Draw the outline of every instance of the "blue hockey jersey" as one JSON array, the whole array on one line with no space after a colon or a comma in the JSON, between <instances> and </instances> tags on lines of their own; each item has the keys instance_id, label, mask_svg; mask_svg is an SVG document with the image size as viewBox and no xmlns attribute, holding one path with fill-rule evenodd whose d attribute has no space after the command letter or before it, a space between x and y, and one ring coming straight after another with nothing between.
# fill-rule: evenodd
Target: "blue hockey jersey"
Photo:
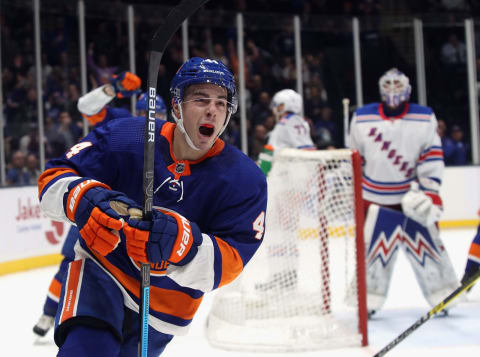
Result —
<instances>
[{"instance_id":1,"label":"blue hockey jersey","mask_svg":"<svg viewBox=\"0 0 480 357\"><path fill-rule=\"evenodd\" d=\"M175 124L157 120L154 176L153 205L174 210L197 224L203 233L203 242L193 260L184 266L174 266L164 262L151 266L150 325L159 331L170 334L184 334L201 302L204 293L233 281L241 272L260 245L263 237L267 195L266 178L254 162L237 149L219 139L204 157L195 161L178 161L173 154L173 136ZM39 180L39 196L43 210L51 219L68 221L63 208L63 199L69 183L81 177L92 178L108 185L114 190L122 192L142 206L143 199L144 118L123 118L111 121L95 129L61 158L51 160ZM90 257L118 282L124 295L124 305L134 310L138 308L140 268L127 254L123 234L122 241L116 249L105 257L89 249L80 238L76 248L77 258Z\"/></svg>"}]
</instances>

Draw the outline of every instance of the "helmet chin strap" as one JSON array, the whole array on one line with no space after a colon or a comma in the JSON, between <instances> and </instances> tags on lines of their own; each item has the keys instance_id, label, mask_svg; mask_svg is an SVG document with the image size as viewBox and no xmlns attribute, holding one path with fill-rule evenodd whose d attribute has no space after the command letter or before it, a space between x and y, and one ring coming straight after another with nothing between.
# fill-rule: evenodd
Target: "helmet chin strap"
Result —
<instances>
[{"instance_id":1,"label":"helmet chin strap","mask_svg":"<svg viewBox=\"0 0 480 357\"><path fill-rule=\"evenodd\" d=\"M179 102L178 105L180 116L180 118L177 118L177 117L172 109L172 115L178 127L185 137L187 143L193 150L198 151L200 150L193 142L187 133L184 127L183 122L183 115L182 111L181 102Z\"/></svg>"},{"instance_id":2,"label":"helmet chin strap","mask_svg":"<svg viewBox=\"0 0 480 357\"><path fill-rule=\"evenodd\" d=\"M184 127L183 120L183 114L181 104L183 103L179 102L178 101L178 105L180 117L179 119L175 114L173 110L172 111L172 116L174 119L178 127L185 137L187 144L194 150L199 151L200 149L193 142L187 133ZM214 144L216 141L225 130L229 122L231 115L231 110L228 110L228 113L223 127L220 131L215 139Z\"/></svg>"}]
</instances>

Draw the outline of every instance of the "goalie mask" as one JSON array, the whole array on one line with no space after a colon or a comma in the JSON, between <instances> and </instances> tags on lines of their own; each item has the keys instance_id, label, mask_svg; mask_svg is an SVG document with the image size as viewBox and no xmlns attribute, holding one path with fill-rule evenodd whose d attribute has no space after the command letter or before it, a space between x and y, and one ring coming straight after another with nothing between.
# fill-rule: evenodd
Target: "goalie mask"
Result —
<instances>
[{"instance_id":1,"label":"goalie mask","mask_svg":"<svg viewBox=\"0 0 480 357\"><path fill-rule=\"evenodd\" d=\"M388 107L394 108L398 107L402 103L408 101L410 98L411 91L411 87L409 83L409 79L406 75L395 68L393 68L385 73L379 80L379 88L382 102L386 103Z\"/></svg>"},{"instance_id":2,"label":"goalie mask","mask_svg":"<svg viewBox=\"0 0 480 357\"><path fill-rule=\"evenodd\" d=\"M301 114L303 105L303 101L301 95L295 91L291 89L285 89L278 92L274 95L272 99L271 108L274 113L277 117L281 115L286 112L290 112L296 114ZM280 106L283 105L283 107Z\"/></svg>"},{"instance_id":3,"label":"goalie mask","mask_svg":"<svg viewBox=\"0 0 480 357\"><path fill-rule=\"evenodd\" d=\"M183 124L182 103L186 87L196 84L205 84L203 83L215 84L227 90L227 113L224 124L217 137L221 135L228 125L231 115L237 111L238 104L238 100L234 77L228 68L221 62L216 60L193 57L186 61L177 72L171 81L170 90L174 103L178 104L179 112L179 119L172 110L172 115L182 133L183 133L189 146L195 150L199 150L194 144L186 132Z\"/></svg>"}]
</instances>

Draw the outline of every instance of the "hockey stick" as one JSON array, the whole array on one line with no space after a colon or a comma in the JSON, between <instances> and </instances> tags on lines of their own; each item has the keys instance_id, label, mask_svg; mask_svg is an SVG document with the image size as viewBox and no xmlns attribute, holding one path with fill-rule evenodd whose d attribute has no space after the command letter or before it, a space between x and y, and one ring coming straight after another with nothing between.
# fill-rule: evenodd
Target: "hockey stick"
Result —
<instances>
[{"instance_id":1,"label":"hockey stick","mask_svg":"<svg viewBox=\"0 0 480 357\"><path fill-rule=\"evenodd\" d=\"M344 147L348 147L349 124L349 107L350 101L348 98L344 98L342 101L343 106L344 126Z\"/></svg>"},{"instance_id":2,"label":"hockey stick","mask_svg":"<svg viewBox=\"0 0 480 357\"><path fill-rule=\"evenodd\" d=\"M454 291L446 298L444 300L434 307L425 315L418 320L391 342L381 350L372 357L380 357L385 355L389 351L402 341L414 331L422 325L432 317L432 316L441 311L460 295L474 285L474 284L480 277L480 269L475 274L471 276L468 280Z\"/></svg>"},{"instance_id":3,"label":"hockey stick","mask_svg":"<svg viewBox=\"0 0 480 357\"><path fill-rule=\"evenodd\" d=\"M153 194L154 172L155 135L156 105L156 93L158 74L161 60L164 52L170 39L185 20L205 4L209 0L182 0L179 4L170 11L166 19L164 24L157 29L150 43L150 51L148 71L148 80L147 84L148 92L148 110L146 115L145 130L144 155L143 184L144 201L143 214L143 220L152 220ZM140 303L139 309L140 319L140 328L138 350L138 357L147 357L148 349L148 328L150 285L150 265L147 263L141 263Z\"/></svg>"}]
</instances>

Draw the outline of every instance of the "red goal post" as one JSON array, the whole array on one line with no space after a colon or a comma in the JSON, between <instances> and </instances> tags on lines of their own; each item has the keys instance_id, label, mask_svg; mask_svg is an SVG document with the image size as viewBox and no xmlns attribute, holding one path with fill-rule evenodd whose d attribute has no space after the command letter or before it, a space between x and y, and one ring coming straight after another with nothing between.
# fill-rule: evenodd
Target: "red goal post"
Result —
<instances>
[{"instance_id":1,"label":"red goal post","mask_svg":"<svg viewBox=\"0 0 480 357\"><path fill-rule=\"evenodd\" d=\"M361 193L361 159L358 152L346 149L309 151L293 149L285 149L275 155L272 167L268 177L268 201L264 242L238 279L231 284L219 289L215 294L206 324L206 336L211 345L228 350L276 352L293 351L303 351L354 346L364 346L368 344L363 227L364 214Z\"/></svg>"}]
</instances>

